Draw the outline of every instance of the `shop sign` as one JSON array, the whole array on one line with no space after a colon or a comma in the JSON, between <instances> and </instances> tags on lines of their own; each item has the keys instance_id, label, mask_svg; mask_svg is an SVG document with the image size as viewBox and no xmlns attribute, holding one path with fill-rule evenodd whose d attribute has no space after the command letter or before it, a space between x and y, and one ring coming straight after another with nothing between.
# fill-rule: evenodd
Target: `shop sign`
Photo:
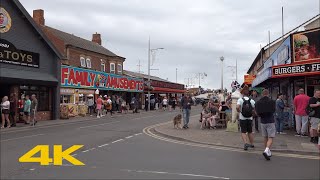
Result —
<instances>
[{"instance_id":1,"label":"shop sign","mask_svg":"<svg viewBox=\"0 0 320 180\"><path fill-rule=\"evenodd\" d=\"M252 83L252 87L256 87L257 86L271 77L271 68L267 68L269 69L265 69L264 72L263 70L261 74L257 75L255 79L254 79Z\"/></svg>"},{"instance_id":2,"label":"shop sign","mask_svg":"<svg viewBox=\"0 0 320 180\"><path fill-rule=\"evenodd\" d=\"M308 85L312 86L316 86L320 85L320 79L308 79L307 82Z\"/></svg>"},{"instance_id":3,"label":"shop sign","mask_svg":"<svg viewBox=\"0 0 320 180\"><path fill-rule=\"evenodd\" d=\"M61 87L82 88L90 89L109 90L121 91L136 92L143 92L143 79L134 78L113 74L96 71L80 68L62 65L61 68Z\"/></svg>"},{"instance_id":4,"label":"shop sign","mask_svg":"<svg viewBox=\"0 0 320 180\"><path fill-rule=\"evenodd\" d=\"M10 30L12 21L10 16L8 12L3 8L0 5L0 33L5 33L9 31Z\"/></svg>"},{"instance_id":5,"label":"shop sign","mask_svg":"<svg viewBox=\"0 0 320 180\"><path fill-rule=\"evenodd\" d=\"M69 95L70 94L74 94L75 93L74 89L72 89L60 88L60 94Z\"/></svg>"},{"instance_id":6,"label":"shop sign","mask_svg":"<svg viewBox=\"0 0 320 180\"><path fill-rule=\"evenodd\" d=\"M293 56L294 62L298 62L312 60L320 60L320 29L316 29L316 30L305 31L300 33L294 34L293 37L293 46L294 54Z\"/></svg>"},{"instance_id":7,"label":"shop sign","mask_svg":"<svg viewBox=\"0 0 320 180\"><path fill-rule=\"evenodd\" d=\"M253 80L257 77L254 75L244 75L244 84L252 84Z\"/></svg>"},{"instance_id":8,"label":"shop sign","mask_svg":"<svg viewBox=\"0 0 320 180\"><path fill-rule=\"evenodd\" d=\"M309 63L305 64L293 64L284 66L274 67L272 69L272 77L276 77L291 76L303 75L314 74L320 74L320 63Z\"/></svg>"},{"instance_id":9,"label":"shop sign","mask_svg":"<svg viewBox=\"0 0 320 180\"><path fill-rule=\"evenodd\" d=\"M87 94L85 95L90 94L94 94L94 90L80 89L78 91L79 94Z\"/></svg>"},{"instance_id":10,"label":"shop sign","mask_svg":"<svg viewBox=\"0 0 320 180\"><path fill-rule=\"evenodd\" d=\"M184 85L171 83L164 82L158 81L151 81L151 86L155 87L168 88L173 89L184 90Z\"/></svg>"},{"instance_id":11,"label":"shop sign","mask_svg":"<svg viewBox=\"0 0 320 180\"><path fill-rule=\"evenodd\" d=\"M0 39L0 63L5 63L9 64L25 66L30 67L39 68L39 57L40 57L39 53L37 53L21 50L17 49L13 44L6 40L2 39Z\"/></svg>"}]
</instances>

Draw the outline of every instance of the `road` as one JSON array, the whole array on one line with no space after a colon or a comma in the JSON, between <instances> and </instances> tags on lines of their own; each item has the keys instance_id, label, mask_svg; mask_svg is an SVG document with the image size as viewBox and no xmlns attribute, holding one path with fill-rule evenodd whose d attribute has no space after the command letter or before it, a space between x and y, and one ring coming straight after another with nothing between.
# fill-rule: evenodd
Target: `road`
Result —
<instances>
[{"instance_id":1,"label":"road","mask_svg":"<svg viewBox=\"0 0 320 180\"><path fill-rule=\"evenodd\" d=\"M172 143L153 138L142 132L145 127L165 122L173 118L179 111L171 112L143 112L139 114L133 114L117 115L113 118L107 117L100 119L91 119L67 125L62 125L21 129L16 128L5 132L1 132L1 179L240 179L256 179L260 178L267 179L319 179L319 160L274 156L271 161L266 161L261 154L237 152ZM64 149L76 144L84 145L84 147L74 153L74 157L85 163L85 166L74 166L64 160L62 166L41 166L37 163L19 163L18 158L38 144L47 145L63 145ZM195 107L191 114L198 114L200 107Z\"/></svg>"}]
</instances>

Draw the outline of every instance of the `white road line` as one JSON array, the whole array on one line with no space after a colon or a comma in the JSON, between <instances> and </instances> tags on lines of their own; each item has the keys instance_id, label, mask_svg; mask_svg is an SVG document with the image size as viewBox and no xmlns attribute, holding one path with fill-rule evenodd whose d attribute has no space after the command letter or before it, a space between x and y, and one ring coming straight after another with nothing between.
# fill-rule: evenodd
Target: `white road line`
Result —
<instances>
[{"instance_id":1,"label":"white road line","mask_svg":"<svg viewBox=\"0 0 320 180\"><path fill-rule=\"evenodd\" d=\"M85 153L96 149L97 148L93 148L89 149L81 152Z\"/></svg>"},{"instance_id":2,"label":"white road line","mask_svg":"<svg viewBox=\"0 0 320 180\"><path fill-rule=\"evenodd\" d=\"M34 168L28 170L33 171L36 169Z\"/></svg>"},{"instance_id":3,"label":"white road line","mask_svg":"<svg viewBox=\"0 0 320 180\"><path fill-rule=\"evenodd\" d=\"M137 170L139 171L135 170L122 170L125 171L129 172L142 173L158 174L176 175L181 176L199 177L207 178L220 179L225 179L227 180L231 178L223 177L213 176L207 175L193 174L177 173L164 172L158 171L147 171Z\"/></svg>"},{"instance_id":4,"label":"white road line","mask_svg":"<svg viewBox=\"0 0 320 180\"><path fill-rule=\"evenodd\" d=\"M124 138L129 139L133 137L134 136L129 136Z\"/></svg>"},{"instance_id":5,"label":"white road line","mask_svg":"<svg viewBox=\"0 0 320 180\"><path fill-rule=\"evenodd\" d=\"M92 127L101 126L109 124L118 123L121 121L112 121L114 122L111 122L100 124L88 126L80 127L78 128L81 129Z\"/></svg>"},{"instance_id":6,"label":"white road line","mask_svg":"<svg viewBox=\"0 0 320 180\"><path fill-rule=\"evenodd\" d=\"M73 157L78 155L76 154L74 154L70 156L72 156Z\"/></svg>"},{"instance_id":7,"label":"white road line","mask_svg":"<svg viewBox=\"0 0 320 180\"><path fill-rule=\"evenodd\" d=\"M98 146L99 148L110 145L108 144L105 144Z\"/></svg>"},{"instance_id":8,"label":"white road line","mask_svg":"<svg viewBox=\"0 0 320 180\"><path fill-rule=\"evenodd\" d=\"M113 141L112 144L119 142L124 141L123 139L118 139L120 140Z\"/></svg>"},{"instance_id":9,"label":"white road line","mask_svg":"<svg viewBox=\"0 0 320 180\"><path fill-rule=\"evenodd\" d=\"M8 141L21 139L33 137L45 135L43 134L37 134L35 135L25 136L17 138L8 139L4 140L1 140L0 142L4 142Z\"/></svg>"},{"instance_id":10,"label":"white road line","mask_svg":"<svg viewBox=\"0 0 320 180\"><path fill-rule=\"evenodd\" d=\"M137 133L139 134L135 134L135 136L142 135L144 133Z\"/></svg>"}]
</instances>

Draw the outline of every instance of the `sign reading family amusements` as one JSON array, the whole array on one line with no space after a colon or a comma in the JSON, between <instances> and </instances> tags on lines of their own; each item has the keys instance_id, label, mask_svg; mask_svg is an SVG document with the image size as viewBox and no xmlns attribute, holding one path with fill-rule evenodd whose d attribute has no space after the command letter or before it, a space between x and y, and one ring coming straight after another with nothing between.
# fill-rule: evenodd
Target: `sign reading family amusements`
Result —
<instances>
[{"instance_id":1,"label":"sign reading family amusements","mask_svg":"<svg viewBox=\"0 0 320 180\"><path fill-rule=\"evenodd\" d=\"M40 57L39 53L37 53L21 50L17 49L13 44L6 40L2 39L0 39L0 63L4 63L16 65L26 66L30 67L39 68L39 57Z\"/></svg>"},{"instance_id":2,"label":"sign reading family amusements","mask_svg":"<svg viewBox=\"0 0 320 180\"><path fill-rule=\"evenodd\" d=\"M62 65L61 70L61 87L84 88L90 89L111 90L121 91L138 92L142 92L144 87L143 84L143 80L141 79L132 78L115 74L112 74L96 71L80 68Z\"/></svg>"}]
</instances>

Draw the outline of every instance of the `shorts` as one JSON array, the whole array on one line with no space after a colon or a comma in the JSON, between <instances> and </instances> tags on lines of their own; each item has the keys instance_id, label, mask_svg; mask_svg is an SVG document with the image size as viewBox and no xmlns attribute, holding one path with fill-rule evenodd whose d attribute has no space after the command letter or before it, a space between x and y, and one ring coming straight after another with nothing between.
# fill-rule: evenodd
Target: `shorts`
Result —
<instances>
[{"instance_id":1,"label":"shorts","mask_svg":"<svg viewBox=\"0 0 320 180\"><path fill-rule=\"evenodd\" d=\"M252 120L247 119L245 120L240 120L240 125L241 133L252 133Z\"/></svg>"},{"instance_id":2,"label":"shorts","mask_svg":"<svg viewBox=\"0 0 320 180\"><path fill-rule=\"evenodd\" d=\"M266 124L261 124L261 132L263 137L274 138L276 133L275 123L268 123Z\"/></svg>"},{"instance_id":3,"label":"shorts","mask_svg":"<svg viewBox=\"0 0 320 180\"><path fill-rule=\"evenodd\" d=\"M2 113L6 115L6 114L10 114L10 110L8 109L2 109Z\"/></svg>"},{"instance_id":4,"label":"shorts","mask_svg":"<svg viewBox=\"0 0 320 180\"><path fill-rule=\"evenodd\" d=\"M163 105L163 108L167 108L167 105Z\"/></svg>"},{"instance_id":5,"label":"shorts","mask_svg":"<svg viewBox=\"0 0 320 180\"><path fill-rule=\"evenodd\" d=\"M318 125L320 122L320 118L311 117L310 120L311 125L311 129L316 130L318 129Z\"/></svg>"},{"instance_id":6,"label":"shorts","mask_svg":"<svg viewBox=\"0 0 320 180\"><path fill-rule=\"evenodd\" d=\"M25 112L23 113L27 116L30 116L30 112Z\"/></svg>"}]
</instances>

